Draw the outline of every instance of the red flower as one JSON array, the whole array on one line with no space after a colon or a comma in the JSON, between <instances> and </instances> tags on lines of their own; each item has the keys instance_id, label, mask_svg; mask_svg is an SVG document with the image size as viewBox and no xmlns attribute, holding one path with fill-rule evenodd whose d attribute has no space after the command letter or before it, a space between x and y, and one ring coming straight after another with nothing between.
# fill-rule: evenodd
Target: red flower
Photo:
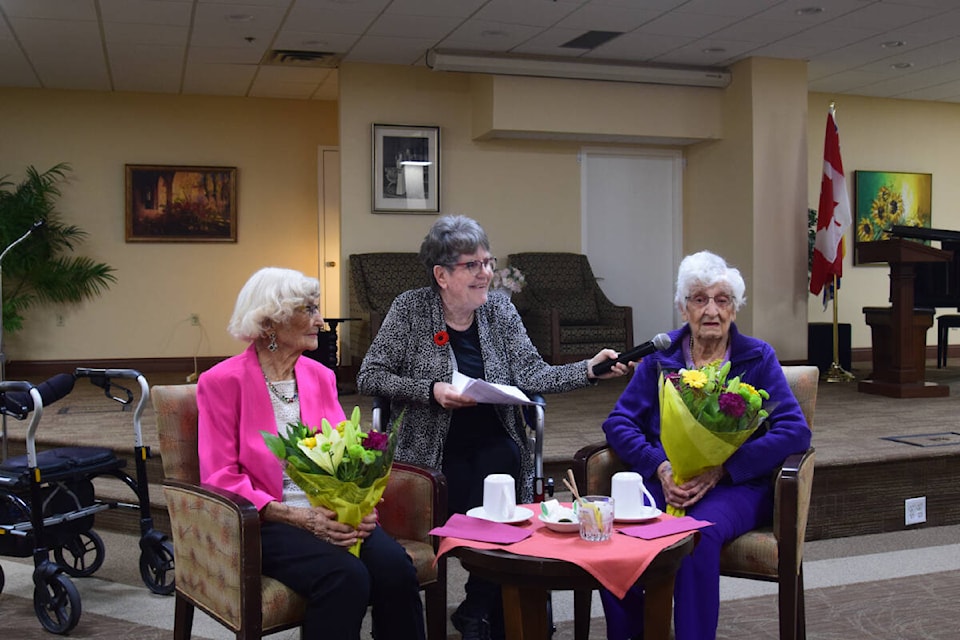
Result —
<instances>
[{"instance_id":1,"label":"red flower","mask_svg":"<svg viewBox=\"0 0 960 640\"><path fill-rule=\"evenodd\" d=\"M740 418L744 413L747 407L746 402L739 394L724 392L719 395L718 402L720 411L727 415L736 418Z\"/></svg>"},{"instance_id":2,"label":"red flower","mask_svg":"<svg viewBox=\"0 0 960 640\"><path fill-rule=\"evenodd\" d=\"M450 339L449 335L446 331L442 330L434 335L433 339L434 343L438 346L444 346L448 344Z\"/></svg>"}]
</instances>

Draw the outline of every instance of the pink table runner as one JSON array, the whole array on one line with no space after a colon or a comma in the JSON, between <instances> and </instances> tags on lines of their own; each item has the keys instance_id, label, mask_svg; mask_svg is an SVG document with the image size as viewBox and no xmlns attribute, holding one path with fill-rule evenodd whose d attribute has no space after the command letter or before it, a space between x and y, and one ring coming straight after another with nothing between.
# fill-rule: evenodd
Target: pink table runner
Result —
<instances>
[{"instance_id":1,"label":"pink table runner","mask_svg":"<svg viewBox=\"0 0 960 640\"><path fill-rule=\"evenodd\" d=\"M499 544L445 536L440 543L438 557L457 547L467 547L481 549L500 549L514 554L562 560L574 563L586 570L617 597L622 598L660 552L684 538L690 530L647 540L624 535L614 534L609 541L600 543L583 541L577 533L558 533L547 529L535 515L531 520L516 527L533 532L526 539L510 544ZM664 522L675 518L664 513L654 522ZM525 505L538 513L540 505ZM622 528L615 524L615 529Z\"/></svg>"}]
</instances>

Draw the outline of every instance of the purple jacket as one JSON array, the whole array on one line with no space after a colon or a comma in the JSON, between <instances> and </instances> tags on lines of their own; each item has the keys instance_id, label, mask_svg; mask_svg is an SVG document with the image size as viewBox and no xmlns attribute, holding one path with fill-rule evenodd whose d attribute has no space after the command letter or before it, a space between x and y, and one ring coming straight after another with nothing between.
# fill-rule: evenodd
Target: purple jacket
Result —
<instances>
[{"instance_id":1,"label":"purple jacket","mask_svg":"<svg viewBox=\"0 0 960 640\"><path fill-rule=\"evenodd\" d=\"M237 493L248 499L260 510L269 502L282 500L282 469L279 461L265 445L261 431L277 434L277 424L268 390L253 344L245 351L216 365L201 375L198 382L197 397L199 414L198 443L201 482ZM302 357L294 364L300 403L301 418L306 425L319 426L324 417L334 425L346 418L337 396L335 375L330 369L306 357Z\"/></svg>"},{"instance_id":2,"label":"purple jacket","mask_svg":"<svg viewBox=\"0 0 960 640\"><path fill-rule=\"evenodd\" d=\"M738 376L745 382L769 392L771 404L777 403L767 421L723 464L734 485L760 479L766 481L774 470L791 454L805 451L810 446L811 434L798 403L789 387L773 348L761 340L740 334L734 323L730 330L730 376ZM646 357L638 364L630 382L602 427L608 443L629 467L642 474L645 479L656 479L656 468L667 459L660 440L660 422L658 388L659 369L675 370L685 367L681 346L690 338L689 325L669 333L672 343L667 350Z\"/></svg>"}]
</instances>

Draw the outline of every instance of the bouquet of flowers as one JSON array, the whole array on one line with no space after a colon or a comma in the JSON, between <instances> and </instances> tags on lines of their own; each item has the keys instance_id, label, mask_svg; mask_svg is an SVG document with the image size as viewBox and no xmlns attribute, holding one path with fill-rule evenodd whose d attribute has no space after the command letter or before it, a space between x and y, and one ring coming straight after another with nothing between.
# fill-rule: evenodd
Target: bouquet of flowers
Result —
<instances>
[{"instance_id":1,"label":"bouquet of flowers","mask_svg":"<svg viewBox=\"0 0 960 640\"><path fill-rule=\"evenodd\" d=\"M504 289L512 293L519 293L525 285L525 277L519 269L513 266L509 266L495 271L491 282L491 287L495 289Z\"/></svg>"},{"instance_id":2,"label":"bouquet of flowers","mask_svg":"<svg viewBox=\"0 0 960 640\"><path fill-rule=\"evenodd\" d=\"M360 408L355 407L350 418L334 427L324 418L319 429L298 422L290 424L286 435L275 435L262 431L266 445L284 464L285 472L306 494L312 505L326 507L336 512L338 521L357 527L364 516L372 512L386 488L392 466L400 417L394 423L389 434L373 431L365 434L360 427ZM359 554L360 540L349 550L355 555Z\"/></svg>"},{"instance_id":3,"label":"bouquet of flowers","mask_svg":"<svg viewBox=\"0 0 960 640\"><path fill-rule=\"evenodd\" d=\"M764 408L763 402L769 398L768 392L741 381L739 377L727 379L730 369L729 361L720 367L719 361L697 369L681 369L678 373L661 374L659 383L661 424L661 441L673 469L674 481L679 485L713 467L722 465L768 416L770 407ZM685 511L668 505L667 512L681 517Z\"/></svg>"}]
</instances>

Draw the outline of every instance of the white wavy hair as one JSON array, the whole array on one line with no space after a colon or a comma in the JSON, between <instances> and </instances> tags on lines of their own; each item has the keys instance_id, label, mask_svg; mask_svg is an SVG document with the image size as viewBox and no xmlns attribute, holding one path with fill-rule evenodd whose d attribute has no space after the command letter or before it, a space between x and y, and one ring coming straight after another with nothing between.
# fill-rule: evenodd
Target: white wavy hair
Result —
<instances>
[{"instance_id":1,"label":"white wavy hair","mask_svg":"<svg viewBox=\"0 0 960 640\"><path fill-rule=\"evenodd\" d=\"M239 340L252 341L262 336L269 323L282 324L292 316L296 307L317 301L320 294L320 286L318 280L293 269L267 267L261 269L252 275L240 290L233 313L227 328L230 334Z\"/></svg>"},{"instance_id":2,"label":"white wavy hair","mask_svg":"<svg viewBox=\"0 0 960 640\"><path fill-rule=\"evenodd\" d=\"M684 311L687 297L697 288L708 288L718 284L726 284L729 288L734 301L734 309L738 311L746 303L745 292L745 283L741 274L738 269L730 267L722 257L708 251L701 251L684 257L679 267L676 286L675 303L680 313Z\"/></svg>"}]
</instances>

